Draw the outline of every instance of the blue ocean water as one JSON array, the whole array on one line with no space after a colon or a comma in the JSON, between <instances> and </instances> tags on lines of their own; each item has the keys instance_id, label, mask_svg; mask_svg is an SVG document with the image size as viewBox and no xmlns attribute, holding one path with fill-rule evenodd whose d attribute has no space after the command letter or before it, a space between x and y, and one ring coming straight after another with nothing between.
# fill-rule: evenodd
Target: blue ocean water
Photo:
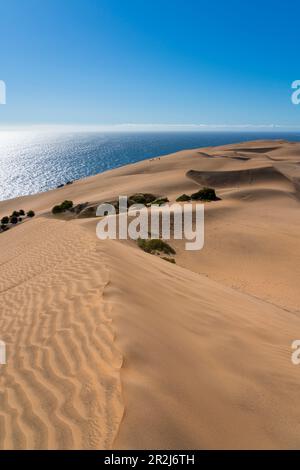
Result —
<instances>
[{"instance_id":1,"label":"blue ocean water","mask_svg":"<svg viewBox=\"0 0 300 470\"><path fill-rule=\"evenodd\" d=\"M74 180L127 164L181 150L211 145L218 145L257 139L279 138L296 141L300 141L300 134L295 133L263 132L175 132L98 133L94 132L55 133L19 132L0 132L0 201L23 195L46 191L70 180Z\"/></svg>"}]
</instances>

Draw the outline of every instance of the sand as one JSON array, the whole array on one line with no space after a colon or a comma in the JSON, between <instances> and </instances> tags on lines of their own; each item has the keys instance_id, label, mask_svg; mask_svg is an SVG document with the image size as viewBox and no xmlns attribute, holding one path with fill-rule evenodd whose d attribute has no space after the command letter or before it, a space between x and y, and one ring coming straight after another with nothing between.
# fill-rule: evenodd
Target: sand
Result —
<instances>
[{"instance_id":1,"label":"sand","mask_svg":"<svg viewBox=\"0 0 300 470\"><path fill-rule=\"evenodd\" d=\"M162 158L130 165L79 181L69 186L46 193L0 202L0 217L15 209L36 210L37 217L0 235L0 339L7 343L7 364L0 367L0 449L79 449L186 448L212 449L245 448L292 449L300 447L300 407L297 400L300 383L300 368L291 363L291 342L300 337L300 298L298 284L300 273L299 212L300 144L274 140L251 142L179 152ZM182 241L170 241L176 252L176 266L140 250L134 242L100 241L95 236L96 218L63 220L50 215L51 207L65 199L81 202L97 203L138 192L152 192L174 201L179 194L196 192L203 185L213 186L222 200L205 204L205 247L200 252L187 252Z\"/></svg>"}]
</instances>

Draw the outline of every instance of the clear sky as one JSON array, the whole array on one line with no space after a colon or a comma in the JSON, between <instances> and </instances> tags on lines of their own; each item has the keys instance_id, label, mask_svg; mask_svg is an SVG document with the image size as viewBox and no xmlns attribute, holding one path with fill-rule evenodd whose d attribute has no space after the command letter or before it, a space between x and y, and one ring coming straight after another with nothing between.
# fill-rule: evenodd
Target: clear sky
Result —
<instances>
[{"instance_id":1,"label":"clear sky","mask_svg":"<svg viewBox=\"0 0 300 470\"><path fill-rule=\"evenodd\" d=\"M291 103L291 83L300 77L299 45L300 41L300 7L298 2L267 0L96 0L0 0L0 79L7 83L7 104L0 107L0 125L31 124L111 124L126 123L149 124L202 124L211 125L236 124L300 126L300 107Z\"/></svg>"}]
</instances>

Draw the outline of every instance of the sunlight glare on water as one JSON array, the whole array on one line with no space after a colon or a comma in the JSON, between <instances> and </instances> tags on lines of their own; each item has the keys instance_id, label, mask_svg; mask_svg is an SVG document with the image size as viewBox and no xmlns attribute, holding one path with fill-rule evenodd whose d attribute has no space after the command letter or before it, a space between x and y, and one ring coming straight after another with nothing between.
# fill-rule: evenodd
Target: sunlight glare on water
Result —
<instances>
[{"instance_id":1,"label":"sunlight glare on water","mask_svg":"<svg viewBox=\"0 0 300 470\"><path fill-rule=\"evenodd\" d=\"M0 200L45 191L56 187L69 181L96 174L110 169L141 160L171 153L184 149L198 148L203 146L218 145L262 138L282 138L292 140L300 140L299 134L240 132L117 132L112 133L94 132L65 132L61 133L34 131L0 131Z\"/></svg>"}]
</instances>

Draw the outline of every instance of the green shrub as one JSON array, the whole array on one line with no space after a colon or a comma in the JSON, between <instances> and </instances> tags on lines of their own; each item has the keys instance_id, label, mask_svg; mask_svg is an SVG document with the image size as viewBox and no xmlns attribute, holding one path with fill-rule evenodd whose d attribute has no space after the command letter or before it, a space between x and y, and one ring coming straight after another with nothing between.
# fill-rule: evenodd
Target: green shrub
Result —
<instances>
[{"instance_id":1,"label":"green shrub","mask_svg":"<svg viewBox=\"0 0 300 470\"><path fill-rule=\"evenodd\" d=\"M128 201L128 205L137 204L145 204L143 205L149 204L156 200L156 196L152 195L154 194L146 193L137 193L129 197Z\"/></svg>"},{"instance_id":2,"label":"green shrub","mask_svg":"<svg viewBox=\"0 0 300 470\"><path fill-rule=\"evenodd\" d=\"M18 217L14 216L13 215L10 219L10 223L14 225L18 223Z\"/></svg>"},{"instance_id":3,"label":"green shrub","mask_svg":"<svg viewBox=\"0 0 300 470\"><path fill-rule=\"evenodd\" d=\"M151 204L152 205L158 205L160 206L164 204L169 202L169 201L167 197L161 197L163 198L158 198L154 200Z\"/></svg>"},{"instance_id":4,"label":"green shrub","mask_svg":"<svg viewBox=\"0 0 300 470\"><path fill-rule=\"evenodd\" d=\"M25 216L25 211L21 209L19 212L20 217L21 216Z\"/></svg>"},{"instance_id":5,"label":"green shrub","mask_svg":"<svg viewBox=\"0 0 300 470\"><path fill-rule=\"evenodd\" d=\"M9 217L5 216L1 219L1 224L3 225L7 225L9 222Z\"/></svg>"},{"instance_id":6,"label":"green shrub","mask_svg":"<svg viewBox=\"0 0 300 470\"><path fill-rule=\"evenodd\" d=\"M32 210L30 210L27 212L27 216L31 218L35 216L35 212Z\"/></svg>"},{"instance_id":7,"label":"green shrub","mask_svg":"<svg viewBox=\"0 0 300 470\"><path fill-rule=\"evenodd\" d=\"M14 217L19 217L20 215L21 214L17 211L13 211L12 216L11 214L11 218Z\"/></svg>"},{"instance_id":8,"label":"green shrub","mask_svg":"<svg viewBox=\"0 0 300 470\"><path fill-rule=\"evenodd\" d=\"M148 239L150 240L142 239L141 238L137 240L138 246L144 251L148 253L152 254L157 251L162 252L168 255L172 254L176 254L176 252L169 244L164 241L160 239Z\"/></svg>"},{"instance_id":9,"label":"green shrub","mask_svg":"<svg viewBox=\"0 0 300 470\"><path fill-rule=\"evenodd\" d=\"M61 207L63 211L71 209L73 206L73 202L68 200L65 200L61 205Z\"/></svg>"},{"instance_id":10,"label":"green shrub","mask_svg":"<svg viewBox=\"0 0 300 470\"><path fill-rule=\"evenodd\" d=\"M177 198L176 200L177 202L181 202L190 201L191 200L191 196L188 196L187 194L183 194Z\"/></svg>"},{"instance_id":11,"label":"green shrub","mask_svg":"<svg viewBox=\"0 0 300 470\"><path fill-rule=\"evenodd\" d=\"M205 188L201 189L197 192L192 194L191 197L192 200L213 201L221 200L220 199L220 198L216 196L215 190L212 188L203 187Z\"/></svg>"},{"instance_id":12,"label":"green shrub","mask_svg":"<svg viewBox=\"0 0 300 470\"><path fill-rule=\"evenodd\" d=\"M73 202L71 201L66 200L59 205L54 206L52 209L52 214L57 214L62 213L73 208Z\"/></svg>"},{"instance_id":13,"label":"green shrub","mask_svg":"<svg viewBox=\"0 0 300 470\"><path fill-rule=\"evenodd\" d=\"M57 205L52 208L52 213L55 214L62 213L63 211L60 205Z\"/></svg>"}]
</instances>

